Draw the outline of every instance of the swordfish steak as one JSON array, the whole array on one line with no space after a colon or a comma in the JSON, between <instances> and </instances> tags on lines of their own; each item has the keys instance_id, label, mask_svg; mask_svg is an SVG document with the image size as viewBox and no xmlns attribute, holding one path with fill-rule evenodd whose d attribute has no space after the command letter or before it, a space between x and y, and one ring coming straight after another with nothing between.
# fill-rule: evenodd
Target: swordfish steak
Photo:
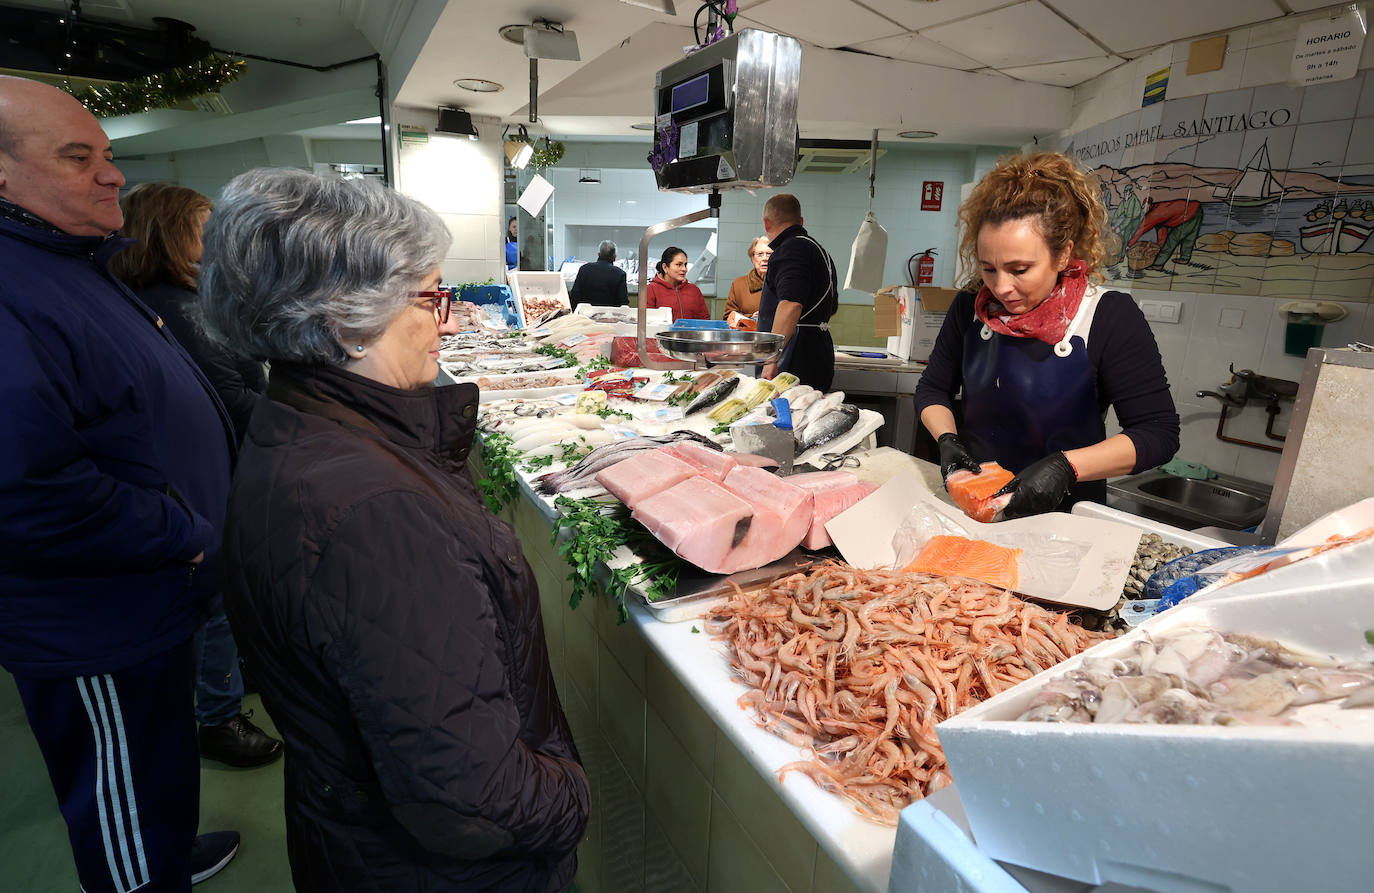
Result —
<instances>
[{"instance_id":1,"label":"swordfish steak","mask_svg":"<svg viewBox=\"0 0 1374 893\"><path fill-rule=\"evenodd\" d=\"M809 493L760 468L740 465L725 476L724 487L749 504L753 513L752 523L726 561L727 573L760 567L782 558L801 543L809 531L812 517L812 499Z\"/></svg>"},{"instance_id":2,"label":"swordfish steak","mask_svg":"<svg viewBox=\"0 0 1374 893\"><path fill-rule=\"evenodd\" d=\"M878 489L876 484L859 480L855 475L845 471L825 471L791 475L787 481L811 494L813 508L811 526L802 544L805 549L815 550L834 545L832 540L825 528L825 524Z\"/></svg>"},{"instance_id":3,"label":"swordfish steak","mask_svg":"<svg viewBox=\"0 0 1374 893\"><path fill-rule=\"evenodd\" d=\"M595 480L629 507L633 508L641 501L698 474L696 467L668 453L661 448L639 452L596 473Z\"/></svg>"},{"instance_id":4,"label":"swordfish steak","mask_svg":"<svg viewBox=\"0 0 1374 893\"><path fill-rule=\"evenodd\" d=\"M707 478L697 475L644 499L632 507L632 515L666 546L683 559L709 572L727 573L739 568L728 569L730 557L751 528L753 511L749 503Z\"/></svg>"}]
</instances>

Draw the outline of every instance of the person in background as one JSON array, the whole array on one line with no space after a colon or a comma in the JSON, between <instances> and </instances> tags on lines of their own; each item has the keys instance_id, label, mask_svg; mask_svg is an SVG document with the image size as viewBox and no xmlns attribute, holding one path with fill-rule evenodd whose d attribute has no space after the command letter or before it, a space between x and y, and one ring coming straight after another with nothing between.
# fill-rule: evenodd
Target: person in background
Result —
<instances>
[{"instance_id":1,"label":"person in background","mask_svg":"<svg viewBox=\"0 0 1374 893\"><path fill-rule=\"evenodd\" d=\"M656 276L648 283L646 299L648 308L668 307L671 311L673 322L682 319L710 319L709 313L703 294L697 286L686 281L688 269L687 254L680 248L673 246L664 251L659 262L655 264Z\"/></svg>"},{"instance_id":2,"label":"person in background","mask_svg":"<svg viewBox=\"0 0 1374 893\"><path fill-rule=\"evenodd\" d=\"M780 193L769 198L764 206L763 223L772 250L760 299L758 331L782 334L785 340L780 356L764 365L762 375L770 379L784 371L797 376L802 383L823 391L830 390L834 371L834 344L829 332L829 321L838 310L838 291L834 263L828 252L805 230L799 201L792 194Z\"/></svg>"},{"instance_id":3,"label":"person in background","mask_svg":"<svg viewBox=\"0 0 1374 893\"><path fill-rule=\"evenodd\" d=\"M200 773L193 708L193 635L217 589L220 535L234 451L233 425L208 381L155 315L108 272L109 259L129 243L111 235L123 224L118 192L125 179L113 163L110 142L94 116L65 91L19 77L0 77L0 412L0 661L12 674L65 821L80 886L89 893L184 891L222 869L238 851L239 833L226 831L197 836ZM9 889L29 873L8 865Z\"/></svg>"},{"instance_id":4,"label":"person in background","mask_svg":"<svg viewBox=\"0 0 1374 893\"><path fill-rule=\"evenodd\" d=\"M209 340L192 317L202 250L201 231L211 211L211 200L194 190L168 183L145 183L132 188L121 201L125 221L120 234L137 241L111 259L110 270L155 312L207 377L229 413L240 445L252 410L267 387L262 364L235 355ZM245 686L239 668L239 655L221 601L217 596L210 616L195 634L196 704L201 756L238 767L266 765L282 756L281 742L262 732L241 709Z\"/></svg>"},{"instance_id":5,"label":"person in background","mask_svg":"<svg viewBox=\"0 0 1374 893\"><path fill-rule=\"evenodd\" d=\"M920 418L938 444L943 477L960 468L977 473L981 462L995 460L1016 475L1001 492L1012 496L1002 515L1008 519L1064 509L1081 499L1106 500L1105 479L1166 463L1178 448L1180 428L1161 358L1150 328L1128 293L1099 290L1106 219L1095 179L1064 154L1042 153L1004 159L977 184L959 211L961 267L967 283L950 307L914 396ZM1123 431L1108 438L1104 414L1111 407ZM962 388L964 417L957 430L952 401Z\"/></svg>"},{"instance_id":6,"label":"person in background","mask_svg":"<svg viewBox=\"0 0 1374 893\"><path fill-rule=\"evenodd\" d=\"M723 318L734 328L749 328L751 323L756 326L761 294L772 250L767 236L758 236L750 243L747 254L753 267L749 273L734 279L729 290Z\"/></svg>"},{"instance_id":7,"label":"person in background","mask_svg":"<svg viewBox=\"0 0 1374 893\"><path fill-rule=\"evenodd\" d=\"M516 216L510 216L506 229L505 250L505 259L507 270L514 270L518 264L518 222Z\"/></svg>"},{"instance_id":8,"label":"person in background","mask_svg":"<svg viewBox=\"0 0 1374 893\"><path fill-rule=\"evenodd\" d=\"M572 881L589 807L589 788L556 692L545 643L536 583L513 529L490 514L464 469L475 431L479 392L472 383L436 387L440 331L449 320L451 293L435 290L451 235L433 210L376 182L330 180L292 169L255 169L227 185L206 228L199 306L209 334L237 353L272 363L268 394L252 416L230 498L225 532L226 606L237 639L259 679L263 700L286 739L286 846L298 891L565 890Z\"/></svg>"},{"instance_id":9,"label":"person in background","mask_svg":"<svg viewBox=\"0 0 1374 893\"><path fill-rule=\"evenodd\" d=\"M625 271L614 265L617 247L613 241L605 240L599 244L597 260L592 263L584 264L579 268L572 288L569 294L572 308L582 303L598 306L628 306L627 280Z\"/></svg>"}]
</instances>

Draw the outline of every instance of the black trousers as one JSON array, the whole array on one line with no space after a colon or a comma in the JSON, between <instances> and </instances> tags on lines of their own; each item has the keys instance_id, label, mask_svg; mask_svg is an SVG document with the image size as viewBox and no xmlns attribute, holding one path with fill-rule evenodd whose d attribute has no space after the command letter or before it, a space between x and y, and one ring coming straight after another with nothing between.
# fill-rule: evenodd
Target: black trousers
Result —
<instances>
[{"instance_id":1,"label":"black trousers","mask_svg":"<svg viewBox=\"0 0 1374 893\"><path fill-rule=\"evenodd\" d=\"M188 860L197 829L199 804L199 758L193 710L193 654L190 641L125 670L107 674L60 679L14 678L30 724L40 747L66 824L80 882L85 893L186 893L191 890Z\"/></svg>"}]
</instances>

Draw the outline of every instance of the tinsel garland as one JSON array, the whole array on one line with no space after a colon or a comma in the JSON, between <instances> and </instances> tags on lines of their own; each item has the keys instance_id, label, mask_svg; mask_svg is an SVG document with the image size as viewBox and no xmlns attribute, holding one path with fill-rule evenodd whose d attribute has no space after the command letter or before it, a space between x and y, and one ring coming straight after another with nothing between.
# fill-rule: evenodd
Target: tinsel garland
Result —
<instances>
[{"instance_id":1,"label":"tinsel garland","mask_svg":"<svg viewBox=\"0 0 1374 893\"><path fill-rule=\"evenodd\" d=\"M531 138L523 134L513 134L507 138L517 142L529 142L534 149L529 164L538 169L543 169L556 165L564 156L566 149L565 144L560 141L551 141L547 136L541 139Z\"/></svg>"},{"instance_id":2,"label":"tinsel garland","mask_svg":"<svg viewBox=\"0 0 1374 893\"><path fill-rule=\"evenodd\" d=\"M98 118L113 117L171 107L200 95L216 92L239 77L245 69L245 63L241 60L222 57L212 53L189 65L154 74L137 80L77 89L66 82L61 87L79 100Z\"/></svg>"}]
</instances>

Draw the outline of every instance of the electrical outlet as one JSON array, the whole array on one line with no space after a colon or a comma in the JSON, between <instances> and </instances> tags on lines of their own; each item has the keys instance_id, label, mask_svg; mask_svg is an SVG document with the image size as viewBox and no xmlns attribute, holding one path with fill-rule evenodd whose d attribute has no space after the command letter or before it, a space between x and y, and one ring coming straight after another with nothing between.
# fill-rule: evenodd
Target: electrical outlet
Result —
<instances>
[{"instance_id":1,"label":"electrical outlet","mask_svg":"<svg viewBox=\"0 0 1374 893\"><path fill-rule=\"evenodd\" d=\"M1161 301L1159 304L1159 311L1158 320L1164 322L1178 324L1181 318L1181 302L1177 301Z\"/></svg>"}]
</instances>

